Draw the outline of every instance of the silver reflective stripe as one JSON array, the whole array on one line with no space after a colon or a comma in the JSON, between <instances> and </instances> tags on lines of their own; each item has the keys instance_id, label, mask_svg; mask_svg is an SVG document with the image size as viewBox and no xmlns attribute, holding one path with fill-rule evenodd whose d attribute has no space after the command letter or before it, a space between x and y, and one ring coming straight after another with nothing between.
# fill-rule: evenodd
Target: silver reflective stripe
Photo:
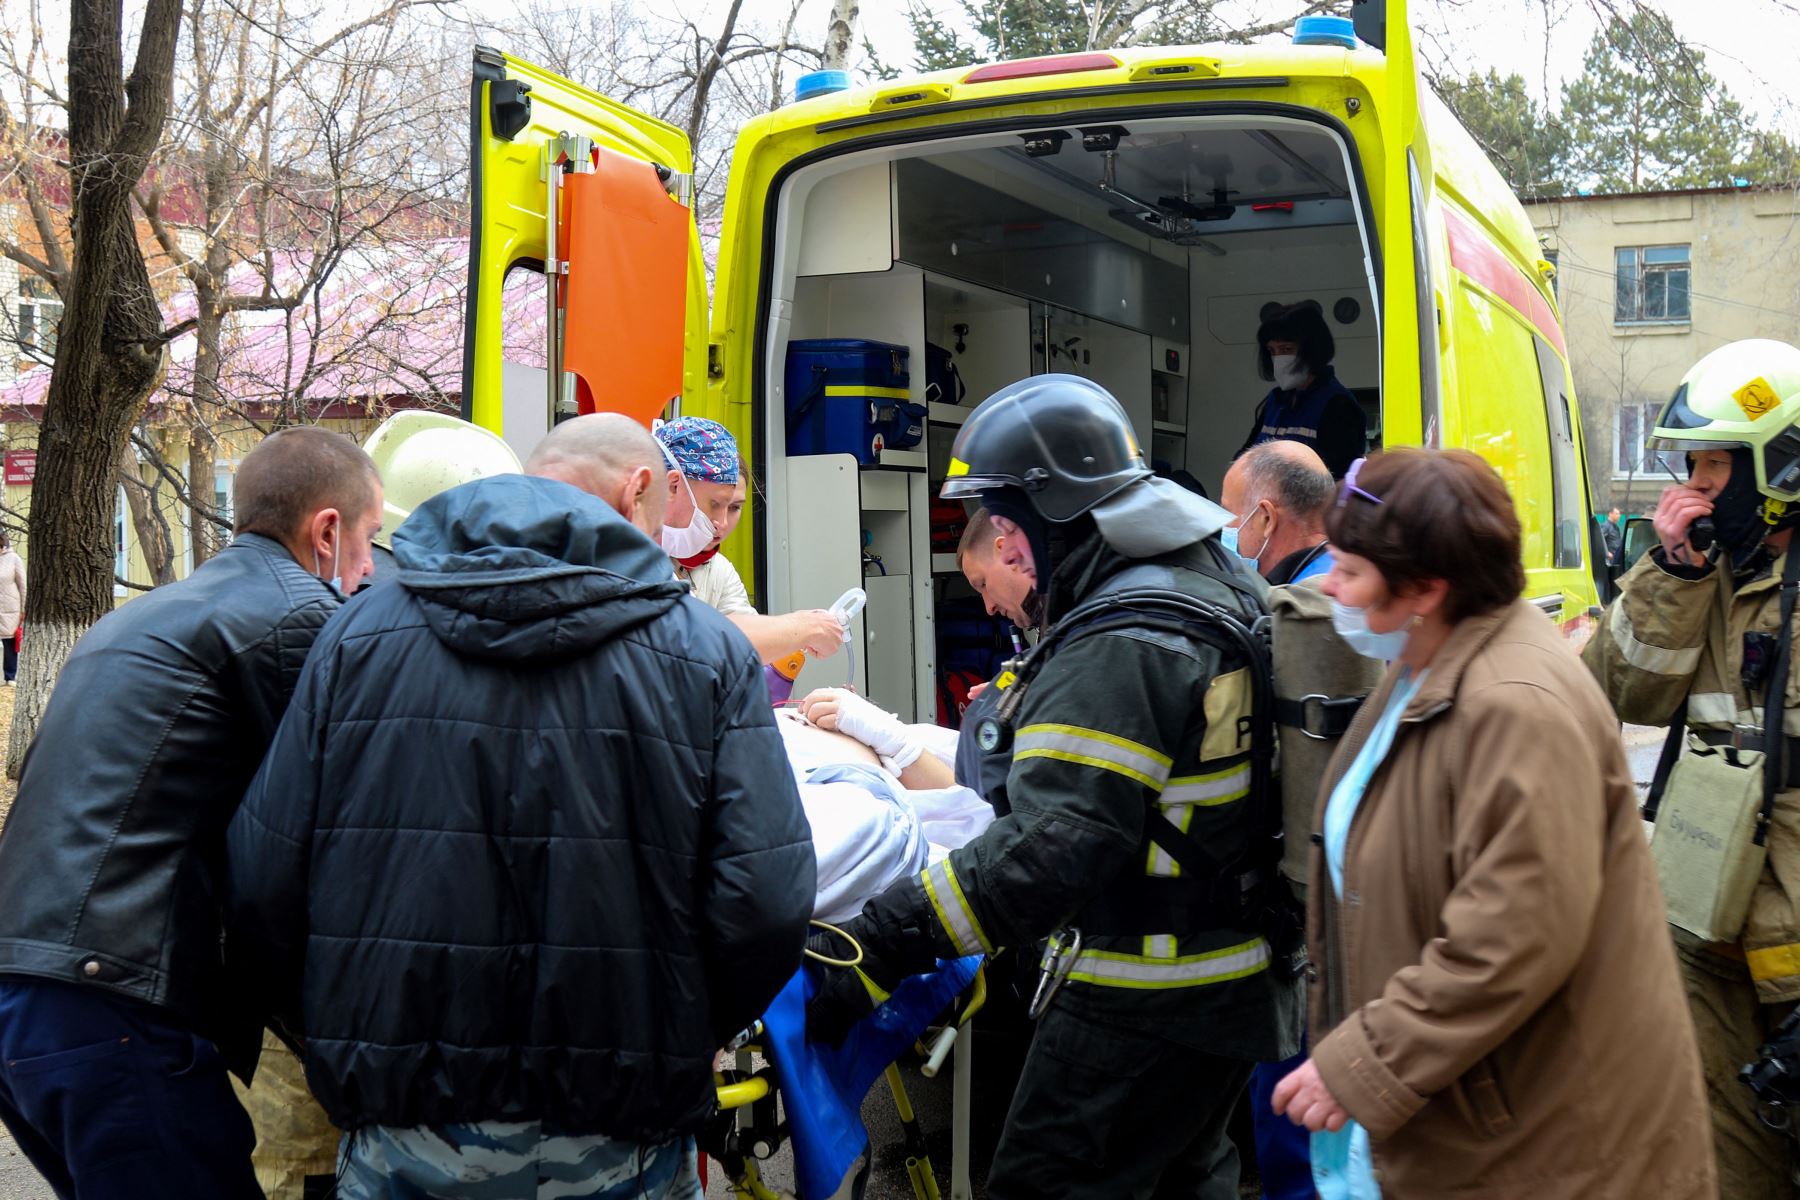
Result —
<instances>
[{"instance_id":1,"label":"silver reflective stripe","mask_svg":"<svg viewBox=\"0 0 1800 1200\"><path fill-rule=\"evenodd\" d=\"M1160 791L1170 776L1171 759L1151 748L1112 734L1064 724L1041 724L1024 727L1015 740L1014 762L1038 758L1048 758L1096 767L1124 775Z\"/></svg>"},{"instance_id":2,"label":"silver reflective stripe","mask_svg":"<svg viewBox=\"0 0 1800 1200\"><path fill-rule=\"evenodd\" d=\"M1202 986L1245 977L1267 969L1272 955L1267 942L1259 937L1249 942L1204 954L1159 959L1100 951L1084 951L1077 956L1068 979L1104 986L1144 989Z\"/></svg>"},{"instance_id":3,"label":"silver reflective stripe","mask_svg":"<svg viewBox=\"0 0 1800 1200\"><path fill-rule=\"evenodd\" d=\"M1688 697L1687 719L1691 726L1713 726L1727 729L1739 721L1739 710L1735 696L1727 693L1695 693Z\"/></svg>"},{"instance_id":4,"label":"silver reflective stripe","mask_svg":"<svg viewBox=\"0 0 1800 1200\"><path fill-rule=\"evenodd\" d=\"M1658 674L1677 676L1691 675L1697 668L1702 647L1673 649L1651 645L1637 639L1625 603L1618 603L1612 609L1612 632L1619 650L1627 663L1636 668Z\"/></svg>"},{"instance_id":5,"label":"silver reflective stripe","mask_svg":"<svg viewBox=\"0 0 1800 1200\"><path fill-rule=\"evenodd\" d=\"M993 949L963 893L949 859L945 858L922 873L922 881L928 897L943 926L961 955L993 953Z\"/></svg>"},{"instance_id":6,"label":"silver reflective stripe","mask_svg":"<svg viewBox=\"0 0 1800 1200\"><path fill-rule=\"evenodd\" d=\"M1207 806L1226 803L1247 796L1252 773L1249 764L1245 763L1238 767L1208 775L1170 778L1160 797L1160 803L1166 808L1182 805L1194 805Z\"/></svg>"},{"instance_id":7,"label":"silver reflective stripe","mask_svg":"<svg viewBox=\"0 0 1800 1200\"><path fill-rule=\"evenodd\" d=\"M1175 878L1181 875L1180 865L1159 845L1152 840L1146 873L1153 877ZM1172 814L1165 803L1162 815L1184 833L1188 832L1191 825L1194 811L1193 806L1185 806Z\"/></svg>"}]
</instances>

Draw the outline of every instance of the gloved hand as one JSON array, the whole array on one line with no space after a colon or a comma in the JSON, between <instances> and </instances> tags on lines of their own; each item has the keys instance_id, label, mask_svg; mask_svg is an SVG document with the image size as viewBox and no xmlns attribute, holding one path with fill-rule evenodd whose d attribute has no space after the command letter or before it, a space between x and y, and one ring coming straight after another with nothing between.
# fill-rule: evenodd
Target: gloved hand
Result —
<instances>
[{"instance_id":1,"label":"gloved hand","mask_svg":"<svg viewBox=\"0 0 1800 1200\"><path fill-rule=\"evenodd\" d=\"M817 689L801 700L801 711L809 722L823 729L841 732L866 745L878 755L887 769L897 775L916 761L924 749L911 735L906 725L894 714L888 713L860 695L845 689Z\"/></svg>"},{"instance_id":2,"label":"gloved hand","mask_svg":"<svg viewBox=\"0 0 1800 1200\"><path fill-rule=\"evenodd\" d=\"M862 948L862 961L855 967L836 966L809 960L820 975L820 984L806 1011L807 1037L833 1045L839 1045L852 1027L884 1001L905 974L883 958L879 925L865 915L857 915L839 927ZM807 940L808 951L839 961L856 957L844 938L825 930L815 930Z\"/></svg>"}]
</instances>

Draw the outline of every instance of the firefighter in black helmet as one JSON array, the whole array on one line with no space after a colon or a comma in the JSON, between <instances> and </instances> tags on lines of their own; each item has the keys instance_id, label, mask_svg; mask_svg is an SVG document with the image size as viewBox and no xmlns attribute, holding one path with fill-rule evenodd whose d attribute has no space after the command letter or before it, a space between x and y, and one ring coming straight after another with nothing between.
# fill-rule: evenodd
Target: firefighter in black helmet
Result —
<instances>
[{"instance_id":1,"label":"firefighter in black helmet","mask_svg":"<svg viewBox=\"0 0 1800 1200\"><path fill-rule=\"evenodd\" d=\"M1253 783L1252 662L1196 610L1229 612L1244 627L1262 614L1266 586L1218 543L1230 513L1150 473L1119 402L1093 382L1047 374L1002 389L973 412L956 440L944 497L975 500L1018 524L1029 539L1039 592L1027 606L1043 633L996 710L974 733L988 753L1012 755L993 826L980 838L874 900L846 929L864 948L862 973L831 972L808 1014L814 1036L836 1037L881 991L945 958L1006 948L1030 956L1047 937L1044 1008L989 1176L991 1197L1149 1197L1164 1179L1187 1196L1236 1197L1238 1162L1224 1127L1256 1061L1276 1061L1298 1050L1300 990L1288 957L1272 947L1252 897L1267 880L1268 786Z\"/></svg>"}]
</instances>

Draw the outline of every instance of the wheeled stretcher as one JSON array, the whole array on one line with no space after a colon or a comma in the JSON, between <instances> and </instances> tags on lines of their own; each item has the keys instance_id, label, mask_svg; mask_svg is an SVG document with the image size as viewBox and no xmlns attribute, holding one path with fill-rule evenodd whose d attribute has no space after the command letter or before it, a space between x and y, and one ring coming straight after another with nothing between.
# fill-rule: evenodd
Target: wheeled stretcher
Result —
<instances>
[{"instance_id":1,"label":"wheeled stretcher","mask_svg":"<svg viewBox=\"0 0 1800 1200\"><path fill-rule=\"evenodd\" d=\"M874 1157L859 1116L863 1097L878 1075L885 1080L895 1104L906 1145L906 1167L917 1200L940 1200L942 1193L904 1083L900 1063L908 1053L923 1057L922 1074L932 1079L953 1059L951 1200L971 1197L969 1181L970 1103L973 1050L972 1018L986 1002L986 979L979 956L942 963L936 973L909 978L837 1048L806 1041L803 1012L813 986L804 967L777 998L764 1018L727 1048L736 1061L718 1074L719 1113L701 1148L727 1176L733 1197L748 1200L817 1200L852 1194L854 1179ZM791 1146L798 1192L778 1191L762 1179L762 1166L785 1145Z\"/></svg>"}]
</instances>

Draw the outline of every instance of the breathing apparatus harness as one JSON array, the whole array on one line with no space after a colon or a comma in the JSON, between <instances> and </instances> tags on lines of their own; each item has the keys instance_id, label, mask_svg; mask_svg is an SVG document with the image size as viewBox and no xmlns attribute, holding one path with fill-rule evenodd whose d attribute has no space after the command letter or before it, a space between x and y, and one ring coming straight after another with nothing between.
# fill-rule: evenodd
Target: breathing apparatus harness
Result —
<instances>
[{"instance_id":1,"label":"breathing apparatus harness","mask_svg":"<svg viewBox=\"0 0 1800 1200\"><path fill-rule=\"evenodd\" d=\"M1278 969L1296 973L1304 968L1305 954L1300 913L1277 870L1282 848L1282 811L1276 784L1275 699L1269 641L1270 620L1259 597L1218 558L1214 540L1207 539L1168 564L1191 570L1221 583L1243 598L1246 614L1168 587L1130 586L1104 591L1078 604L1021 657L1008 661L1000 677L1004 689L998 707L973 730L984 753L1004 753L1012 744L1017 713L1036 676L1058 651L1082 637L1119 629L1158 631L1211 644L1229 662L1248 666L1252 694L1249 763L1253 826L1244 853L1228 857L1174 825L1153 798L1146 801L1145 837L1182 869L1175 877L1123 876L1079 914L1080 930L1065 930L1053 943L1094 936L1127 936L1149 932L1183 933L1211 928L1255 929L1264 933L1274 945ZM1145 930L1145 913L1158 913L1158 929Z\"/></svg>"}]
</instances>

